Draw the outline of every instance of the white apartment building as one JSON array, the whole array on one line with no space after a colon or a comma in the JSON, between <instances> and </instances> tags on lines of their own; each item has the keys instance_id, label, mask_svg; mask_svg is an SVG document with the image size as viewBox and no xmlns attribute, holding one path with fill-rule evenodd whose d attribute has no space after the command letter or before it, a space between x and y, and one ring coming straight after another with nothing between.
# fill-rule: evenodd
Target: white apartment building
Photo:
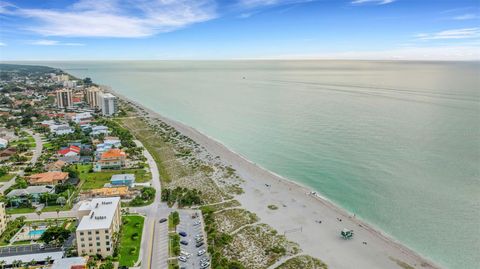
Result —
<instances>
[{"instance_id":1,"label":"white apartment building","mask_svg":"<svg viewBox=\"0 0 480 269\"><path fill-rule=\"evenodd\" d=\"M117 238L115 238L120 229L121 220L120 197L111 197L109 198L96 198L86 202L82 203L78 210L79 217L81 219L76 231L77 248L79 255L93 255L100 254L103 258L114 254L113 253Z\"/></svg>"},{"instance_id":2,"label":"white apartment building","mask_svg":"<svg viewBox=\"0 0 480 269\"><path fill-rule=\"evenodd\" d=\"M88 105L89 103L90 108L97 109L101 108L100 107L100 96L102 93L102 91L97 87L90 87L86 89L86 98Z\"/></svg>"},{"instance_id":3,"label":"white apartment building","mask_svg":"<svg viewBox=\"0 0 480 269\"><path fill-rule=\"evenodd\" d=\"M7 224L7 217L5 208L5 204L2 202L0 202L0 236L5 231Z\"/></svg>"},{"instance_id":4,"label":"white apartment building","mask_svg":"<svg viewBox=\"0 0 480 269\"><path fill-rule=\"evenodd\" d=\"M102 115L105 116L111 116L117 113L117 97L109 93L102 93L104 94L100 94L101 105Z\"/></svg>"},{"instance_id":5,"label":"white apartment building","mask_svg":"<svg viewBox=\"0 0 480 269\"><path fill-rule=\"evenodd\" d=\"M56 99L57 107L62 108L73 108L72 91L68 89L62 89L64 90L60 90L56 91Z\"/></svg>"}]
</instances>

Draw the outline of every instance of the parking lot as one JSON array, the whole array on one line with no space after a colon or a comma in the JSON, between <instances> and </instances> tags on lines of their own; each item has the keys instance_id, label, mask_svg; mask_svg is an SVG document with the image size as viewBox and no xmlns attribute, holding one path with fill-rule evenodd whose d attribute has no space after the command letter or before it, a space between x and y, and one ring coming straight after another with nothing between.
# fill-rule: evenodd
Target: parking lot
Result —
<instances>
[{"instance_id":1,"label":"parking lot","mask_svg":"<svg viewBox=\"0 0 480 269\"><path fill-rule=\"evenodd\" d=\"M186 262L179 261L180 268L191 269L202 268L200 264L201 258L208 258L208 252L200 256L197 255L199 250L207 250L206 239L206 235L203 228L203 220L200 211L196 210L179 210L180 219L180 223L177 228L177 233L184 232L188 235L184 236L180 236L182 240L187 241L188 245L181 245L181 247L183 254L187 253L191 255L185 255L188 257ZM200 235L204 238L200 241L205 243L200 247L196 247L197 241L195 236ZM197 213L198 217L192 219L192 215ZM194 224L198 221L201 223L197 225ZM204 268L211 268L209 266Z\"/></svg>"},{"instance_id":2,"label":"parking lot","mask_svg":"<svg viewBox=\"0 0 480 269\"><path fill-rule=\"evenodd\" d=\"M41 247L40 244L32 244L28 245L24 245L12 246L1 247L0 250L0 257L3 257L15 255L22 255L31 254L42 253L53 252L62 251L62 247L57 247L49 246Z\"/></svg>"}]
</instances>

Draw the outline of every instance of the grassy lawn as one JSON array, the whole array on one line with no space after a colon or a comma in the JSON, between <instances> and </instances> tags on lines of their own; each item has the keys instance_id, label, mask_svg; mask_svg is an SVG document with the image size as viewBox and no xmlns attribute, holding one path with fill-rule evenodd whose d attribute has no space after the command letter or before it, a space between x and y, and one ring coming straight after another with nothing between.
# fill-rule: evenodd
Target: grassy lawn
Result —
<instances>
[{"instance_id":1,"label":"grassy lawn","mask_svg":"<svg viewBox=\"0 0 480 269\"><path fill-rule=\"evenodd\" d=\"M107 183L109 183L112 176L118 174L135 174L136 182L145 182L151 180L151 174L143 169L125 169L121 170L112 170L101 172L84 173L80 173L80 179L85 180L81 188L83 190L88 190L92 189L101 188Z\"/></svg>"},{"instance_id":2,"label":"grassy lawn","mask_svg":"<svg viewBox=\"0 0 480 269\"><path fill-rule=\"evenodd\" d=\"M35 209L33 208L7 208L6 211L7 214L18 214L31 213L35 212Z\"/></svg>"},{"instance_id":3,"label":"grassy lawn","mask_svg":"<svg viewBox=\"0 0 480 269\"><path fill-rule=\"evenodd\" d=\"M58 209L61 211L67 211L71 209L71 207L70 205L66 205L62 207L61 205L53 205L51 206L43 207L42 212L56 212L57 208Z\"/></svg>"},{"instance_id":4,"label":"grassy lawn","mask_svg":"<svg viewBox=\"0 0 480 269\"><path fill-rule=\"evenodd\" d=\"M6 182L12 179L12 178L16 175L12 173L8 173L0 177L0 182Z\"/></svg>"},{"instance_id":5,"label":"grassy lawn","mask_svg":"<svg viewBox=\"0 0 480 269\"><path fill-rule=\"evenodd\" d=\"M139 257L140 245L142 236L144 221L144 217L140 216L130 215L132 216L122 216L122 222L123 224L121 229L119 247L119 265L131 267L136 263Z\"/></svg>"}]
</instances>

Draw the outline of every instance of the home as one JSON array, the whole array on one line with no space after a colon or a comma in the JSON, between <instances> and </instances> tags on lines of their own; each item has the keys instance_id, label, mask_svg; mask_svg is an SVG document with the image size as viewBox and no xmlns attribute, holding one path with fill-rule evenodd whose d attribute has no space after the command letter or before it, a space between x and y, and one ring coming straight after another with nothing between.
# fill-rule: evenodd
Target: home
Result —
<instances>
[{"instance_id":1,"label":"home","mask_svg":"<svg viewBox=\"0 0 480 269\"><path fill-rule=\"evenodd\" d=\"M68 156L66 157L72 156L76 156L80 154L80 147L74 145L70 145L69 147L62 149L58 151L58 154L62 156Z\"/></svg>"},{"instance_id":2,"label":"home","mask_svg":"<svg viewBox=\"0 0 480 269\"><path fill-rule=\"evenodd\" d=\"M104 144L108 144L112 145L117 148L121 147L121 141L118 137L112 136L106 136L104 139Z\"/></svg>"},{"instance_id":3,"label":"home","mask_svg":"<svg viewBox=\"0 0 480 269\"><path fill-rule=\"evenodd\" d=\"M111 177L110 184L113 186L125 186L132 187L135 182L135 175L133 174L116 174L118 175L114 175Z\"/></svg>"},{"instance_id":4,"label":"home","mask_svg":"<svg viewBox=\"0 0 480 269\"><path fill-rule=\"evenodd\" d=\"M78 124L83 123L83 124L87 124L89 122L93 119L93 116L88 112L84 112L82 113L70 113L66 115L67 120L70 120Z\"/></svg>"},{"instance_id":5,"label":"home","mask_svg":"<svg viewBox=\"0 0 480 269\"><path fill-rule=\"evenodd\" d=\"M67 124L61 124L59 125L52 125L48 127L50 127L50 131L56 134L57 135L63 135L72 133L75 131Z\"/></svg>"},{"instance_id":6,"label":"home","mask_svg":"<svg viewBox=\"0 0 480 269\"><path fill-rule=\"evenodd\" d=\"M1 151L0 152L0 161L4 161L7 160L17 152L15 148L10 147L10 148L5 149Z\"/></svg>"},{"instance_id":7,"label":"home","mask_svg":"<svg viewBox=\"0 0 480 269\"><path fill-rule=\"evenodd\" d=\"M57 160L57 161L50 163L46 165L45 166L45 170L50 171L62 171L62 168L67 164L66 162L61 160Z\"/></svg>"},{"instance_id":8,"label":"home","mask_svg":"<svg viewBox=\"0 0 480 269\"><path fill-rule=\"evenodd\" d=\"M1 138L0 139L0 149L7 148L8 144L8 140Z\"/></svg>"},{"instance_id":9,"label":"home","mask_svg":"<svg viewBox=\"0 0 480 269\"><path fill-rule=\"evenodd\" d=\"M121 186L119 187L107 187L95 189L92 189L88 194L92 197L111 197L118 196L122 198L128 198L130 195L130 193L127 186Z\"/></svg>"},{"instance_id":10,"label":"home","mask_svg":"<svg viewBox=\"0 0 480 269\"><path fill-rule=\"evenodd\" d=\"M55 190L54 186L48 185L44 185L46 186L30 186L25 189L15 189L9 192L6 196L9 198L16 198L15 202L20 203L23 201L27 200L31 197L31 201L34 202L39 202L40 200L40 196L45 193L48 193L53 194Z\"/></svg>"},{"instance_id":11,"label":"home","mask_svg":"<svg viewBox=\"0 0 480 269\"><path fill-rule=\"evenodd\" d=\"M40 173L29 176L27 178L31 186L32 185L55 185L60 183L64 183L68 178L69 177L68 173L64 172L52 171L50 172Z\"/></svg>"},{"instance_id":12,"label":"home","mask_svg":"<svg viewBox=\"0 0 480 269\"><path fill-rule=\"evenodd\" d=\"M101 125L96 125L98 126L94 126L90 129L92 130L90 134L91 135L93 136L102 134L107 135L108 135L109 131L108 132L108 127Z\"/></svg>"},{"instance_id":13,"label":"home","mask_svg":"<svg viewBox=\"0 0 480 269\"><path fill-rule=\"evenodd\" d=\"M95 171L100 171L104 169L119 169L125 166L126 160L126 153L123 151L119 149L111 149L101 154L99 160L95 163L94 170Z\"/></svg>"}]
</instances>

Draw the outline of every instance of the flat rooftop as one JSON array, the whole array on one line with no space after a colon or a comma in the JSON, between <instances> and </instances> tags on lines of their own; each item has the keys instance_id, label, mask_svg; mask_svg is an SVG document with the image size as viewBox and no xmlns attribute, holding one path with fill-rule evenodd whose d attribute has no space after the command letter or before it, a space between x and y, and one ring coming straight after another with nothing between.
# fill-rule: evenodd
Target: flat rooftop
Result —
<instances>
[{"instance_id":1,"label":"flat rooftop","mask_svg":"<svg viewBox=\"0 0 480 269\"><path fill-rule=\"evenodd\" d=\"M90 213L82 218L78 227L77 226L77 231L82 231L102 229L106 229L110 228L115 212L117 207L120 202L120 197L110 197L108 198L96 198L89 201L83 202L80 206L78 210L81 211L90 211Z\"/></svg>"}]
</instances>

